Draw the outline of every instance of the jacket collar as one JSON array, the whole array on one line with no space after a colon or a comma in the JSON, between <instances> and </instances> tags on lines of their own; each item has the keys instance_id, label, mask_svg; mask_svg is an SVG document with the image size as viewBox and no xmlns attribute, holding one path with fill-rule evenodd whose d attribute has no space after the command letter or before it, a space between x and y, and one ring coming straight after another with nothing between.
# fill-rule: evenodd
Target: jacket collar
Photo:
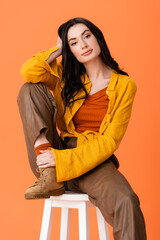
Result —
<instances>
[{"instance_id":1,"label":"jacket collar","mask_svg":"<svg viewBox=\"0 0 160 240\"><path fill-rule=\"evenodd\" d=\"M114 90L118 79L118 74L113 68L112 71L111 78L109 84L107 88L108 91L113 90ZM91 85L91 83L87 75L87 73L85 73L85 74L81 76L82 83L83 82L84 82L87 92L90 91Z\"/></svg>"}]
</instances>

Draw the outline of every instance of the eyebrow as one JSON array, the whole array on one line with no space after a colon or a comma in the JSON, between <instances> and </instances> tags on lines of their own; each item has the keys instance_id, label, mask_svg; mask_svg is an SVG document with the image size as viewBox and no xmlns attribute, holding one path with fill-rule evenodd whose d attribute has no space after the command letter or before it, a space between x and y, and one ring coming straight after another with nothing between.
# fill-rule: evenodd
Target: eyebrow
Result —
<instances>
[{"instance_id":1,"label":"eyebrow","mask_svg":"<svg viewBox=\"0 0 160 240\"><path fill-rule=\"evenodd\" d=\"M88 29L84 30L81 34L81 36L82 34L83 36L86 31L90 31L91 30ZM68 40L68 42L75 39L77 38L72 38Z\"/></svg>"}]
</instances>

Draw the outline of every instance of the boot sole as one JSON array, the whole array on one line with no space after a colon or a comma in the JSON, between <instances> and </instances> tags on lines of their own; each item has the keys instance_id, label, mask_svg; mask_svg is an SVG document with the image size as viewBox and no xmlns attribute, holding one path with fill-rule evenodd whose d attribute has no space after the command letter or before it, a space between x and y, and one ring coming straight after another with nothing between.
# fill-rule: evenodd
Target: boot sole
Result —
<instances>
[{"instance_id":1,"label":"boot sole","mask_svg":"<svg viewBox=\"0 0 160 240\"><path fill-rule=\"evenodd\" d=\"M64 192L65 194L65 187L61 187L63 188L56 189L56 190L45 193L29 193L25 194L25 199L39 199L50 198L50 196L58 196L63 194Z\"/></svg>"}]
</instances>

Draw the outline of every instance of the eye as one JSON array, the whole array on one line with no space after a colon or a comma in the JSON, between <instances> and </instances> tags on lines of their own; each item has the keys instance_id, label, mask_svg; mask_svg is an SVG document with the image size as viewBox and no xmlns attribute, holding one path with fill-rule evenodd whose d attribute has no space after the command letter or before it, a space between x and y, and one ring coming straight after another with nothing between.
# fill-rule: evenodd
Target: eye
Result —
<instances>
[{"instance_id":1,"label":"eye","mask_svg":"<svg viewBox=\"0 0 160 240\"><path fill-rule=\"evenodd\" d=\"M84 37L88 37L87 38L91 36L90 34L89 34Z\"/></svg>"},{"instance_id":2,"label":"eye","mask_svg":"<svg viewBox=\"0 0 160 240\"><path fill-rule=\"evenodd\" d=\"M71 46L76 44L76 42L75 42L71 44Z\"/></svg>"}]
</instances>

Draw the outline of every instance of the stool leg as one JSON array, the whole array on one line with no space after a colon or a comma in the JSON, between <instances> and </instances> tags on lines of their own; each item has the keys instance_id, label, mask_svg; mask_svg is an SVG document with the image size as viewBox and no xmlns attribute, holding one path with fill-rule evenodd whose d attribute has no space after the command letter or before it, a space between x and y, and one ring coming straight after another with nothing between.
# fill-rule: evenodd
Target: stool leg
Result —
<instances>
[{"instance_id":1,"label":"stool leg","mask_svg":"<svg viewBox=\"0 0 160 240\"><path fill-rule=\"evenodd\" d=\"M108 224L106 222L98 207L96 207L97 217L98 224L99 234L100 240L109 240Z\"/></svg>"},{"instance_id":2,"label":"stool leg","mask_svg":"<svg viewBox=\"0 0 160 240\"><path fill-rule=\"evenodd\" d=\"M70 209L66 207L62 207L61 214L61 225L60 230L61 228L60 233L60 240L69 240L70 238L70 230L71 214L71 209Z\"/></svg>"},{"instance_id":3,"label":"stool leg","mask_svg":"<svg viewBox=\"0 0 160 240\"><path fill-rule=\"evenodd\" d=\"M46 199L45 202L43 216L41 229L40 240L48 240L50 239L51 225L52 225L53 213L52 201L50 199Z\"/></svg>"},{"instance_id":4,"label":"stool leg","mask_svg":"<svg viewBox=\"0 0 160 240\"><path fill-rule=\"evenodd\" d=\"M86 203L84 201L83 203L82 201L81 206L79 206L79 240L89 240L89 209Z\"/></svg>"}]
</instances>

